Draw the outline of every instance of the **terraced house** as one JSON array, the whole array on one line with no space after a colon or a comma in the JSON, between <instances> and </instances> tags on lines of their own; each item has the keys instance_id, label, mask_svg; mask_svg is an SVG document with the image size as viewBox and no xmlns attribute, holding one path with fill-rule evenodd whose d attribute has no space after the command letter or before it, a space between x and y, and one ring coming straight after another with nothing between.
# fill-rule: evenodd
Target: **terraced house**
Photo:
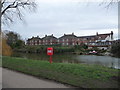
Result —
<instances>
[{"instance_id":1,"label":"terraced house","mask_svg":"<svg viewBox=\"0 0 120 90\"><path fill-rule=\"evenodd\" d=\"M57 38L52 35L54 34L47 36L46 34L45 37L42 38L42 45L52 45L57 44L57 40L59 40Z\"/></svg>"},{"instance_id":2,"label":"terraced house","mask_svg":"<svg viewBox=\"0 0 120 90\"><path fill-rule=\"evenodd\" d=\"M99 35L97 31L96 35L86 36L77 36L73 34L75 33L69 34L65 34L62 36L58 38L56 38L53 34L51 35L45 35L45 37L41 38L39 36L35 37L33 37L27 40L27 45L52 45L61 44L62 46L66 46L66 45L68 46L73 45L71 46L77 45L81 45L79 44L83 43L89 46L89 47L93 47L106 48L110 46L112 44L113 40L113 31L109 32L111 33L100 34Z\"/></svg>"},{"instance_id":3,"label":"terraced house","mask_svg":"<svg viewBox=\"0 0 120 90\"><path fill-rule=\"evenodd\" d=\"M64 34L62 37L58 38L58 44L60 44L64 46L65 45L76 45L77 36L74 35L74 33L70 34Z\"/></svg>"},{"instance_id":4,"label":"terraced house","mask_svg":"<svg viewBox=\"0 0 120 90\"><path fill-rule=\"evenodd\" d=\"M42 40L38 35L37 37L33 37L28 39L26 44L29 45L42 45Z\"/></svg>"}]
</instances>

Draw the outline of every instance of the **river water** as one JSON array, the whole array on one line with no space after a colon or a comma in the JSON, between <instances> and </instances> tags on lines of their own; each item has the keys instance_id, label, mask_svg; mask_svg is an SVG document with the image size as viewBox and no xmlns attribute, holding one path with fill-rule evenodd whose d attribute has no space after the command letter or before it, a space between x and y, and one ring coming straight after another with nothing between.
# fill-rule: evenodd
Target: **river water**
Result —
<instances>
[{"instance_id":1,"label":"river water","mask_svg":"<svg viewBox=\"0 0 120 90\"><path fill-rule=\"evenodd\" d=\"M55 54L52 56L53 62L69 63L78 63L89 64L93 64L100 65L113 68L120 69L120 58L117 58L109 56L103 56L89 55L76 55L68 53L63 53L65 54ZM45 60L49 61L49 56L45 54L41 53L43 54L28 53L20 53L16 52L18 53L14 52L12 56L15 57L20 57L30 59L41 60Z\"/></svg>"}]
</instances>

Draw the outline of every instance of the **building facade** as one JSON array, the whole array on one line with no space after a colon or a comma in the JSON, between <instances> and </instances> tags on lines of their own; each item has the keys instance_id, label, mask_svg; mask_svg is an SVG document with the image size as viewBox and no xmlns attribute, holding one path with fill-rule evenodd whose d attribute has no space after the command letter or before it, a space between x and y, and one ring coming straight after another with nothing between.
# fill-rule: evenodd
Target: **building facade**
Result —
<instances>
[{"instance_id":1,"label":"building facade","mask_svg":"<svg viewBox=\"0 0 120 90\"><path fill-rule=\"evenodd\" d=\"M34 37L33 37L27 40L27 45L52 45L61 44L63 46L68 46L72 45L70 46L79 45L82 43L83 43L89 46L90 47L103 47L101 48L106 47L108 47L112 44L113 40L113 31L111 31L111 33L102 34L98 34L98 33L97 31L96 35L88 36L77 36L73 34L75 33L69 34L65 34L59 38L57 38L54 36L52 35L54 34L50 35L45 35L45 37L41 38L38 37L40 36Z\"/></svg>"},{"instance_id":2,"label":"building facade","mask_svg":"<svg viewBox=\"0 0 120 90\"><path fill-rule=\"evenodd\" d=\"M35 37L33 37L27 40L26 46L27 45L42 45L42 40L43 39L39 38L39 36Z\"/></svg>"},{"instance_id":3,"label":"building facade","mask_svg":"<svg viewBox=\"0 0 120 90\"><path fill-rule=\"evenodd\" d=\"M47 36L46 34L45 37L42 38L42 43L43 41L42 45L54 45L58 43L58 39L57 38L52 35L54 34Z\"/></svg>"},{"instance_id":4,"label":"building facade","mask_svg":"<svg viewBox=\"0 0 120 90\"><path fill-rule=\"evenodd\" d=\"M64 46L67 45L76 45L77 36L74 35L74 33L70 34L64 34L62 37L58 38L58 44L60 44Z\"/></svg>"}]
</instances>

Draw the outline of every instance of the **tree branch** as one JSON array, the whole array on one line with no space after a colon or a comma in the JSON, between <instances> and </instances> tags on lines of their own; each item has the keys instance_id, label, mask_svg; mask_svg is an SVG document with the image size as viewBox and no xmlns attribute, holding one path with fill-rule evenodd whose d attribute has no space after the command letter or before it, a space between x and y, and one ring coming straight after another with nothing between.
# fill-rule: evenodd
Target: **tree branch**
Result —
<instances>
[{"instance_id":1,"label":"tree branch","mask_svg":"<svg viewBox=\"0 0 120 90\"><path fill-rule=\"evenodd\" d=\"M20 6L31 5L28 1L30 0L25 1L27 2L22 2L18 3L17 0L15 0L12 4L8 5L2 12L1 14L3 15L8 9L12 8L16 8ZM3 3L5 3L5 0L4 1ZM16 4L16 5L15 6L15 4Z\"/></svg>"},{"instance_id":2,"label":"tree branch","mask_svg":"<svg viewBox=\"0 0 120 90\"><path fill-rule=\"evenodd\" d=\"M32 11L30 12L35 11L36 7L37 6L35 2L31 0L15 0L12 2L7 2L10 0L3 0L2 3L2 5L1 16L3 20L2 21L3 25L5 22L5 24L9 23L8 24L15 22L13 21L16 21L17 17L18 19L23 21L24 20L23 16L25 8L26 10L27 8L27 12L28 10Z\"/></svg>"}]
</instances>

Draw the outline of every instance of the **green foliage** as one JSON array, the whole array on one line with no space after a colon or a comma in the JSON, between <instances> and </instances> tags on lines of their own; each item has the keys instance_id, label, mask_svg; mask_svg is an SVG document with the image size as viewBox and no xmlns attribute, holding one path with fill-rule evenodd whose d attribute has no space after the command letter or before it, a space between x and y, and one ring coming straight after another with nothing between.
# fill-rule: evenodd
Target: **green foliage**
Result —
<instances>
[{"instance_id":1,"label":"green foliage","mask_svg":"<svg viewBox=\"0 0 120 90\"><path fill-rule=\"evenodd\" d=\"M3 67L8 68L10 69L19 71L27 74L34 75L34 76L46 78L58 81L64 83L65 83L79 87L90 88L94 88L103 87L101 88L108 87L106 88L113 87L117 87L117 80L112 79L112 77L118 77L118 74L119 70L101 66L97 65L92 65L78 64L74 64L58 63L54 63L50 64L50 63L46 61L32 60L19 58L11 57L3 57Z\"/></svg>"},{"instance_id":2,"label":"green foliage","mask_svg":"<svg viewBox=\"0 0 120 90\"><path fill-rule=\"evenodd\" d=\"M49 45L39 45L41 46L37 45L39 46L25 46L27 52L34 53L46 53L48 47L53 47L54 51L54 53L59 53L70 52L74 52L74 48L73 47L63 46Z\"/></svg>"},{"instance_id":3,"label":"green foliage","mask_svg":"<svg viewBox=\"0 0 120 90\"><path fill-rule=\"evenodd\" d=\"M98 47L92 47L92 48L87 50L88 52L91 51L95 50L96 51L99 53L105 53L107 50L96 48Z\"/></svg>"},{"instance_id":4,"label":"green foliage","mask_svg":"<svg viewBox=\"0 0 120 90\"><path fill-rule=\"evenodd\" d=\"M82 43L83 44L77 45L74 46L75 52L79 52L82 53L86 52L86 51L88 48L88 46Z\"/></svg>"},{"instance_id":5,"label":"green foliage","mask_svg":"<svg viewBox=\"0 0 120 90\"><path fill-rule=\"evenodd\" d=\"M25 41L21 40L20 35L18 33L11 31L6 31L7 44L13 49L19 48L17 49L23 48L25 43L23 42Z\"/></svg>"},{"instance_id":6,"label":"green foliage","mask_svg":"<svg viewBox=\"0 0 120 90\"><path fill-rule=\"evenodd\" d=\"M116 43L118 44L113 44L111 48L111 53L115 56L120 57L120 43Z\"/></svg>"}]
</instances>

